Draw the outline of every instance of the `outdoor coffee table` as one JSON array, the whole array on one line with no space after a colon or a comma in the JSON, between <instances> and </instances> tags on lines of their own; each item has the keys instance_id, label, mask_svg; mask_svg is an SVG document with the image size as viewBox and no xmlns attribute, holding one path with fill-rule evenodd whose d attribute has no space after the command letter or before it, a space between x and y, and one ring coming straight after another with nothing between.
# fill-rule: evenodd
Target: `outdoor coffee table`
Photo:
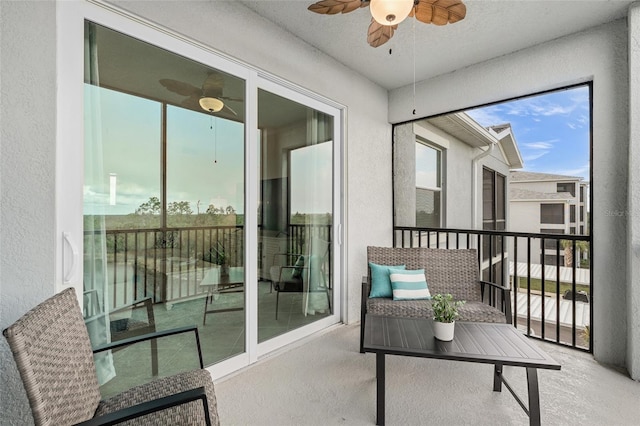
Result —
<instances>
[{"instance_id":1,"label":"outdoor coffee table","mask_svg":"<svg viewBox=\"0 0 640 426\"><path fill-rule=\"evenodd\" d=\"M463 322L459 321L455 323L455 336L453 341L445 342L434 339L433 320L421 318L404 318L368 315L365 322L364 351L376 353L377 399L377 425L385 425L385 355L398 355L493 364L494 368L493 391L501 392L503 382L519 404L529 416L531 425L540 425L540 406L537 373L537 368L560 370L561 366L514 327L508 324ZM528 408L509 385L503 376L502 372L505 365L526 368L528 387Z\"/></svg>"}]
</instances>

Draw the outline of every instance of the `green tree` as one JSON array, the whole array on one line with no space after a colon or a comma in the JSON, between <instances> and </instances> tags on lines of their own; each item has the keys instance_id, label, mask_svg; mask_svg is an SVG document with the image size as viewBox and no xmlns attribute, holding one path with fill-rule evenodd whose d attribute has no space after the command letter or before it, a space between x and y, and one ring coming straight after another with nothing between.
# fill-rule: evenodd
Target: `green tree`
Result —
<instances>
[{"instance_id":1,"label":"green tree","mask_svg":"<svg viewBox=\"0 0 640 426\"><path fill-rule=\"evenodd\" d=\"M142 215L159 215L161 212L161 203L158 197L151 197L148 201L142 204L136 209L135 214Z\"/></svg>"},{"instance_id":2,"label":"green tree","mask_svg":"<svg viewBox=\"0 0 640 426\"><path fill-rule=\"evenodd\" d=\"M168 204L167 209L167 215L177 215L181 214L185 215L189 215L193 214L193 212L188 201L181 201L177 202L172 202Z\"/></svg>"}]
</instances>

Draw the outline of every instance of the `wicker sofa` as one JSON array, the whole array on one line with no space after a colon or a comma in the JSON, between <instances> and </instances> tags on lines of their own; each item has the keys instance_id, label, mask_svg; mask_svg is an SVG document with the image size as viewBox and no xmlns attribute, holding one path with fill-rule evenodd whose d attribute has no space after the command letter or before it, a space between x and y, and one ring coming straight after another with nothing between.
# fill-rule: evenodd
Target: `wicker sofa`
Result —
<instances>
[{"instance_id":1,"label":"wicker sofa","mask_svg":"<svg viewBox=\"0 0 640 426\"><path fill-rule=\"evenodd\" d=\"M405 265L407 269L423 269L431 296L438 293L451 293L455 300L465 300L465 304L459 308L460 321L494 322L511 323L511 303L510 290L505 287L479 279L478 255L476 249L451 249L374 247L370 246L366 248L368 263L391 266L396 265ZM368 268L368 275L363 278L362 286L360 351L363 352L364 327L367 314L403 317L432 317L431 300L395 300L385 297L370 298L371 280L371 268ZM485 289L489 287L496 288L499 309L484 302Z\"/></svg>"}]
</instances>

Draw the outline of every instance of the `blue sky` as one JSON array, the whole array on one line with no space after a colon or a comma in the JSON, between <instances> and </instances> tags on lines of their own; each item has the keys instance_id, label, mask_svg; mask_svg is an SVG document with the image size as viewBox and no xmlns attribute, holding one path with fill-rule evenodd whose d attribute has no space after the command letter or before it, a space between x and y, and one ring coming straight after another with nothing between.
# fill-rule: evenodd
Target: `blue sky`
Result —
<instances>
[{"instance_id":1,"label":"blue sky","mask_svg":"<svg viewBox=\"0 0 640 426\"><path fill-rule=\"evenodd\" d=\"M576 88L530 97L466 111L471 117L484 127L506 123L510 123L524 163L523 170L528 171L583 177L585 181L589 181L589 119L589 86L581 86Z\"/></svg>"}]
</instances>

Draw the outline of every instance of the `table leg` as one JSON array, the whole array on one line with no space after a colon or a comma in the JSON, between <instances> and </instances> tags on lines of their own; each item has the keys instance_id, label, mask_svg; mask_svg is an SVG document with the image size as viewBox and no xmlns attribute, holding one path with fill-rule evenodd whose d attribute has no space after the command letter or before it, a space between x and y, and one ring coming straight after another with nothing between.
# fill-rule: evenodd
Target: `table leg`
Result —
<instances>
[{"instance_id":1,"label":"table leg","mask_svg":"<svg viewBox=\"0 0 640 426\"><path fill-rule=\"evenodd\" d=\"M501 364L495 364L494 367L494 378L493 391L500 392L501 392L502 386L502 381L503 383L502 377L503 365Z\"/></svg>"},{"instance_id":2,"label":"table leg","mask_svg":"<svg viewBox=\"0 0 640 426\"><path fill-rule=\"evenodd\" d=\"M376 397L377 403L377 420L376 424L382 426L385 424L385 353L376 353L376 367L377 389L377 393Z\"/></svg>"},{"instance_id":3,"label":"table leg","mask_svg":"<svg viewBox=\"0 0 640 426\"><path fill-rule=\"evenodd\" d=\"M210 303L210 298L212 298L212 295L210 290L209 289L205 298L205 305L203 317L203 326L206 325L206 317L208 309L209 301Z\"/></svg>"},{"instance_id":4,"label":"table leg","mask_svg":"<svg viewBox=\"0 0 640 426\"><path fill-rule=\"evenodd\" d=\"M540 415L539 386L538 388L537 369L535 368L527 368L528 395L529 409L530 425L535 426L539 426L541 422Z\"/></svg>"}]
</instances>

